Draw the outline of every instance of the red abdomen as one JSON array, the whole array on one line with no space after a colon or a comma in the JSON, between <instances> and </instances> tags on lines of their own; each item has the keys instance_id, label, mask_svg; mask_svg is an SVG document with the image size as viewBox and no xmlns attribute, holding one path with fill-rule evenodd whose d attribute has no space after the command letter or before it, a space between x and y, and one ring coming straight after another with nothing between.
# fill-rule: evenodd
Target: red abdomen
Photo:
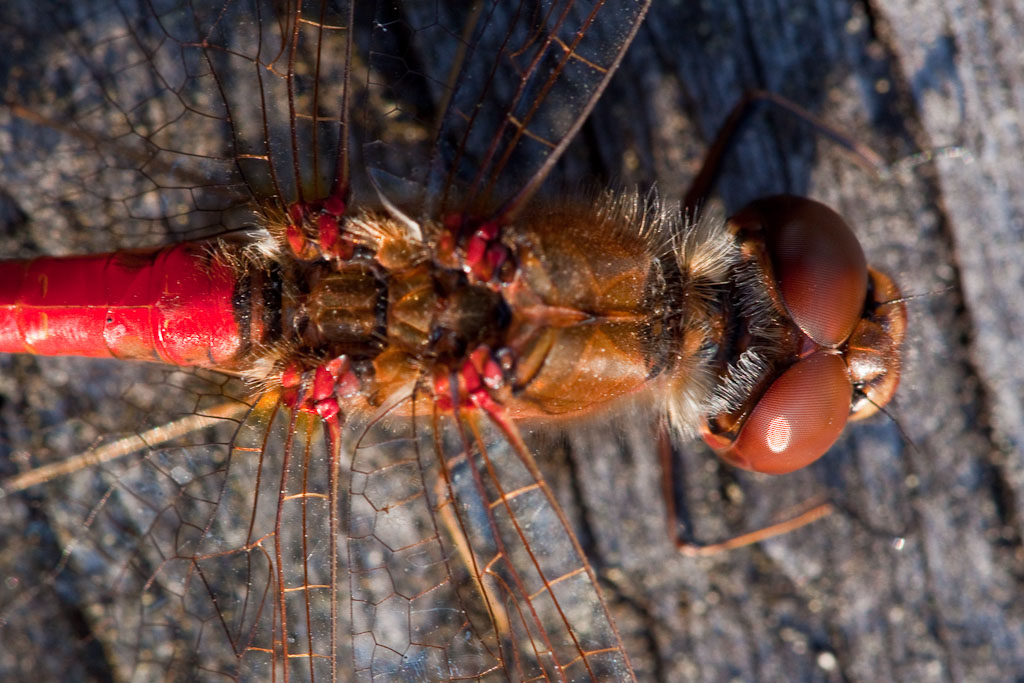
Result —
<instances>
[{"instance_id":1,"label":"red abdomen","mask_svg":"<svg viewBox=\"0 0 1024 683\"><path fill-rule=\"evenodd\" d=\"M197 243L183 243L164 248L72 257L46 257L22 261L0 261L0 352L82 356L154 361L187 366L230 367L245 346L233 307L236 285L235 273L207 246Z\"/></svg>"}]
</instances>

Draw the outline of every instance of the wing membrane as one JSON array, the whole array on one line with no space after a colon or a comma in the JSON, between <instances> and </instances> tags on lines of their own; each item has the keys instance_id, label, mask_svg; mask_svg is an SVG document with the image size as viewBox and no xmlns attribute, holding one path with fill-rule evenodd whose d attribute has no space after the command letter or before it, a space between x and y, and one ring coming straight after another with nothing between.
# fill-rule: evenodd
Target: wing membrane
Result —
<instances>
[{"instance_id":1,"label":"wing membrane","mask_svg":"<svg viewBox=\"0 0 1024 683\"><path fill-rule=\"evenodd\" d=\"M596 584L596 579L569 524L512 424L489 418L476 411L461 414L457 442L464 447L453 457L447 456L448 498L438 497L437 506L451 506L459 523L447 525L454 546L463 545L463 552L492 608L508 668L518 675L554 680L631 679L629 662Z\"/></svg>"},{"instance_id":2,"label":"wing membrane","mask_svg":"<svg viewBox=\"0 0 1024 683\"><path fill-rule=\"evenodd\" d=\"M334 680L339 667L349 666L339 648L337 614L337 522L338 440L325 437L318 418L282 408L275 393L263 395L232 441L231 459L215 515L211 518L193 558L196 613L206 622L199 652L212 661L224 658L224 652L234 653L236 660L228 671L239 678L314 681Z\"/></svg>"},{"instance_id":3,"label":"wing membrane","mask_svg":"<svg viewBox=\"0 0 1024 683\"><path fill-rule=\"evenodd\" d=\"M348 534L352 615L356 671L360 681L386 677L426 680L478 679L499 676L500 662L495 642L469 619L466 612L479 606L463 593L470 578L466 568L453 560L445 546L425 485L425 474L420 452L432 452L428 435L417 431L413 422L401 419L388 422L374 422L364 429L355 447L352 469Z\"/></svg>"},{"instance_id":4,"label":"wing membrane","mask_svg":"<svg viewBox=\"0 0 1024 683\"><path fill-rule=\"evenodd\" d=\"M75 251L123 248L165 241L168 233L180 238L196 238L224 232L227 213L252 197L238 174L230 144L231 130L219 98L208 88L214 84L201 51L177 41L181 38L195 39L196 16L189 5L178 1L173 8L142 3L83 3L71 14L64 2L5 4L2 40L16 52L10 57L19 68L9 70L2 117L13 136L4 147L4 185L36 223L64 229L68 236L62 246Z\"/></svg>"},{"instance_id":5,"label":"wing membrane","mask_svg":"<svg viewBox=\"0 0 1024 683\"><path fill-rule=\"evenodd\" d=\"M424 671L427 680L450 680L463 677L523 680L623 680L633 677L628 660L596 584L596 580L562 512L517 437L487 418L467 412L458 417L436 414L373 428L364 435L353 468L350 556L354 571L352 589L358 668L369 678L382 675L401 677ZM434 609L440 604L446 618L431 627L425 609Z\"/></svg>"},{"instance_id":6,"label":"wing membrane","mask_svg":"<svg viewBox=\"0 0 1024 683\"><path fill-rule=\"evenodd\" d=\"M347 188L348 163L345 118L351 46L351 8L349 4L308 1L296 5L254 0L226 4L197 25L193 34L177 38L179 43L202 50L230 121L235 157L246 183L260 197L277 199L283 203L322 198L338 187Z\"/></svg>"},{"instance_id":7,"label":"wing membrane","mask_svg":"<svg viewBox=\"0 0 1024 683\"><path fill-rule=\"evenodd\" d=\"M298 199L317 199L348 188L348 163L346 115L351 44L350 3L310 1L297 5L264 0L209 2L127 0L81 7L81 16L68 14L65 3L43 2L30 9L4 6L4 43L16 47L19 68L9 73L2 112L19 133L4 150L6 189L25 188L16 198L37 221L67 222L61 207L72 202L90 223L97 249L123 248L175 239L197 239L252 223L252 199L284 207ZM41 160L60 163L59 174L38 166Z\"/></svg>"},{"instance_id":8,"label":"wing membrane","mask_svg":"<svg viewBox=\"0 0 1024 683\"><path fill-rule=\"evenodd\" d=\"M436 116L425 101L442 103L431 162L418 170L426 193L424 215L445 214L464 205L484 209L502 202L504 211L512 212L533 194L559 157L599 96L640 24L649 3L643 0L519 0L517 2L484 2L462 27L452 29L454 22L438 10L421 11L409 6L401 21L416 52L398 59L381 49L382 57L371 63L382 96L395 104L390 114L425 125ZM435 66L430 57L441 37L456 48ZM403 87L437 95L418 104L398 94ZM382 169L398 176L410 169L396 170L386 162L377 162ZM449 72L455 62L457 71Z\"/></svg>"},{"instance_id":9,"label":"wing membrane","mask_svg":"<svg viewBox=\"0 0 1024 683\"><path fill-rule=\"evenodd\" d=\"M359 441L342 447L340 435L305 414L286 411L271 391L250 407L246 388L223 376L150 368L118 371L131 391L99 395L104 369L70 384L107 414L131 404L134 416L107 415L45 434L54 453L116 432L108 425L142 425L123 436L149 435L149 428L230 400L248 411L243 419L221 419L211 428L147 445L143 459L81 474L46 489L48 500L92 501L56 525L74 546L45 584L74 595L114 672L95 676L140 680L204 678L316 680L387 677L432 680L629 678L629 665L580 546L513 428L474 414L395 417L355 430ZM278 205L347 189L347 103L352 69L371 68L361 109L371 115L384 109L441 122L424 137L416 126L389 126L390 133L424 145L419 185L439 192L433 209L497 198L513 209L535 190L597 96L645 12L647 2L489 2L469 18L461 4L404 7L409 54L381 40L390 22L379 22L374 51L352 58L354 3L278 3L271 0L98 2L72 17L46 0L4 13L3 35L27 73L36 67L46 75L33 85L12 71L4 93L20 93L4 107L4 184L35 222L69 237L60 250L94 251L212 235L251 223L251 200ZM53 408L69 383L60 361L42 361L66 376L41 382L36 405ZM38 603L33 598L0 604L2 633ZM455 46L455 59L439 69L424 56L442 40ZM426 108L414 111L402 91L409 83ZM391 97L373 101L377 86L386 86ZM68 51L60 70L46 67ZM339 454L353 455L350 473Z\"/></svg>"},{"instance_id":10,"label":"wing membrane","mask_svg":"<svg viewBox=\"0 0 1024 683\"><path fill-rule=\"evenodd\" d=\"M79 610L89 621L89 635L103 645L106 676L135 681L189 676L199 661L195 645L202 640L212 612L208 598L198 606L191 598L193 559L216 512L238 419L212 418L205 429L162 437L156 430L121 433L112 425L169 421L186 414L242 414L248 409L236 385L210 373L188 373L153 367L146 373L148 381L127 388L118 378L109 378L104 387L98 376L93 391L113 391L77 420L49 431L42 430L22 446L38 457L83 443L101 447L127 436L143 436L141 453L104 465L96 465L38 486L22 495L37 498L64 557L43 562L43 570L32 573L31 566L4 566L12 589L0 598L0 638L14 643L21 628L39 619L38 608L63 594L65 603L53 619L59 622ZM60 652L72 652L75 642L59 642ZM4 497L4 510L14 509L15 497ZM4 449L19 442L4 437ZM228 403L234 410L213 409Z\"/></svg>"}]
</instances>

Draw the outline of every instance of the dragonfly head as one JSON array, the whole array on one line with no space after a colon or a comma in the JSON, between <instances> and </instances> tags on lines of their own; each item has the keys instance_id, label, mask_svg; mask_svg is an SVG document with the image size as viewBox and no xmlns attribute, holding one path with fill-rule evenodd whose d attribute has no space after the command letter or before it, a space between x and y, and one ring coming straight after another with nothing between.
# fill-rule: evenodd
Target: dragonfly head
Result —
<instances>
[{"instance_id":1,"label":"dragonfly head","mask_svg":"<svg viewBox=\"0 0 1024 683\"><path fill-rule=\"evenodd\" d=\"M838 438L847 421L870 416L893 397L899 381L900 349L905 331L906 313L897 287L889 277L868 266L857 238L841 216L821 203L804 198L782 195L753 201L729 220L729 227L740 244L743 261L761 274L758 278L768 309L765 320L745 321L742 347L768 357L758 377L751 378L748 398L726 411L708 416L701 430L706 442L725 460L744 469L779 474L801 468L820 458ZM769 335L758 331L771 328Z\"/></svg>"}]
</instances>

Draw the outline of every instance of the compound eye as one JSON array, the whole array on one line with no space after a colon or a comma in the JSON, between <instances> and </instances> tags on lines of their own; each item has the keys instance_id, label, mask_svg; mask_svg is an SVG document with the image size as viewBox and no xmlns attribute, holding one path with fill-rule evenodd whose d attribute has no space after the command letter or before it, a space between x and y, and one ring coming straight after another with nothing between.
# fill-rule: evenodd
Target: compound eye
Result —
<instances>
[{"instance_id":1,"label":"compound eye","mask_svg":"<svg viewBox=\"0 0 1024 683\"><path fill-rule=\"evenodd\" d=\"M863 314L868 278L866 259L857 238L841 216L825 205L805 198L783 195L754 201L742 212L744 224L751 227L760 224L778 288L787 311L801 331L821 346L835 348L847 339Z\"/></svg>"},{"instance_id":2,"label":"compound eye","mask_svg":"<svg viewBox=\"0 0 1024 683\"><path fill-rule=\"evenodd\" d=\"M731 446L719 455L740 468L771 474L784 474L808 465L823 455L839 436L849 415L853 389L844 362L839 356L820 351L798 361L774 381L755 406Z\"/></svg>"}]
</instances>

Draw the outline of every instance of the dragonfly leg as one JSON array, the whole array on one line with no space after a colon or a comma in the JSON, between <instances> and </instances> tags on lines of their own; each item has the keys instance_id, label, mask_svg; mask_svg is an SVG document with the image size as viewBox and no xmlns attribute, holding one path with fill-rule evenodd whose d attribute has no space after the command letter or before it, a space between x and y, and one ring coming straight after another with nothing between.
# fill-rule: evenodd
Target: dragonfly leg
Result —
<instances>
[{"instance_id":1,"label":"dragonfly leg","mask_svg":"<svg viewBox=\"0 0 1024 683\"><path fill-rule=\"evenodd\" d=\"M303 260L329 259L348 260L354 256L355 243L345 235L343 229L342 218L347 209L347 202L339 195L332 195L323 200L295 202L288 209L288 220L281 240L296 257Z\"/></svg>"},{"instance_id":2,"label":"dragonfly leg","mask_svg":"<svg viewBox=\"0 0 1024 683\"><path fill-rule=\"evenodd\" d=\"M747 546L766 540L784 535L817 521L835 512L835 508L830 501L816 504L802 512L777 523L770 525L714 543L704 544L697 544L685 541L677 536L674 540L679 553L685 556L694 557L709 556Z\"/></svg>"},{"instance_id":3,"label":"dragonfly leg","mask_svg":"<svg viewBox=\"0 0 1024 683\"><path fill-rule=\"evenodd\" d=\"M459 268L469 276L473 282L497 284L511 280L513 270L510 250L502 241L502 226L495 220L477 221L463 214L452 214L444 219L445 230L438 244L439 260L446 265Z\"/></svg>"},{"instance_id":4,"label":"dragonfly leg","mask_svg":"<svg viewBox=\"0 0 1024 683\"><path fill-rule=\"evenodd\" d=\"M496 412L497 403L490 393L499 391L506 386L506 371L501 362L502 353L494 353L487 345L481 345L472 351L467 359L457 371L450 372L443 368L435 373L433 389L435 399L442 410L450 410L471 407L475 407L492 414Z\"/></svg>"},{"instance_id":5,"label":"dragonfly leg","mask_svg":"<svg viewBox=\"0 0 1024 683\"><path fill-rule=\"evenodd\" d=\"M835 506L829 502L809 501L801 511L780 522L717 542L705 544L684 539L678 532L673 481L673 457L670 439L667 430L663 424L659 430L658 446L659 458L662 466L663 492L666 510L667 534L681 555L692 557L709 556L743 547L786 534L810 524L835 512Z\"/></svg>"},{"instance_id":6,"label":"dragonfly leg","mask_svg":"<svg viewBox=\"0 0 1024 683\"><path fill-rule=\"evenodd\" d=\"M778 94L762 90L752 90L745 93L729 114L708 150L700 170L692 182L684 200L684 209L692 213L710 193L720 173L722 160L731 146L740 127L760 104L768 104L809 125L813 130L836 143L849 152L856 162L881 177L889 176L889 166L881 156L869 147L853 139L841 129L831 125L798 104Z\"/></svg>"},{"instance_id":7,"label":"dragonfly leg","mask_svg":"<svg viewBox=\"0 0 1024 683\"><path fill-rule=\"evenodd\" d=\"M347 355L340 355L310 370L304 370L294 363L285 368L281 375L281 383L284 392L283 397L286 404L305 412L315 412L324 420L336 419L341 411L341 401L359 392L360 386L358 377Z\"/></svg>"}]
</instances>

